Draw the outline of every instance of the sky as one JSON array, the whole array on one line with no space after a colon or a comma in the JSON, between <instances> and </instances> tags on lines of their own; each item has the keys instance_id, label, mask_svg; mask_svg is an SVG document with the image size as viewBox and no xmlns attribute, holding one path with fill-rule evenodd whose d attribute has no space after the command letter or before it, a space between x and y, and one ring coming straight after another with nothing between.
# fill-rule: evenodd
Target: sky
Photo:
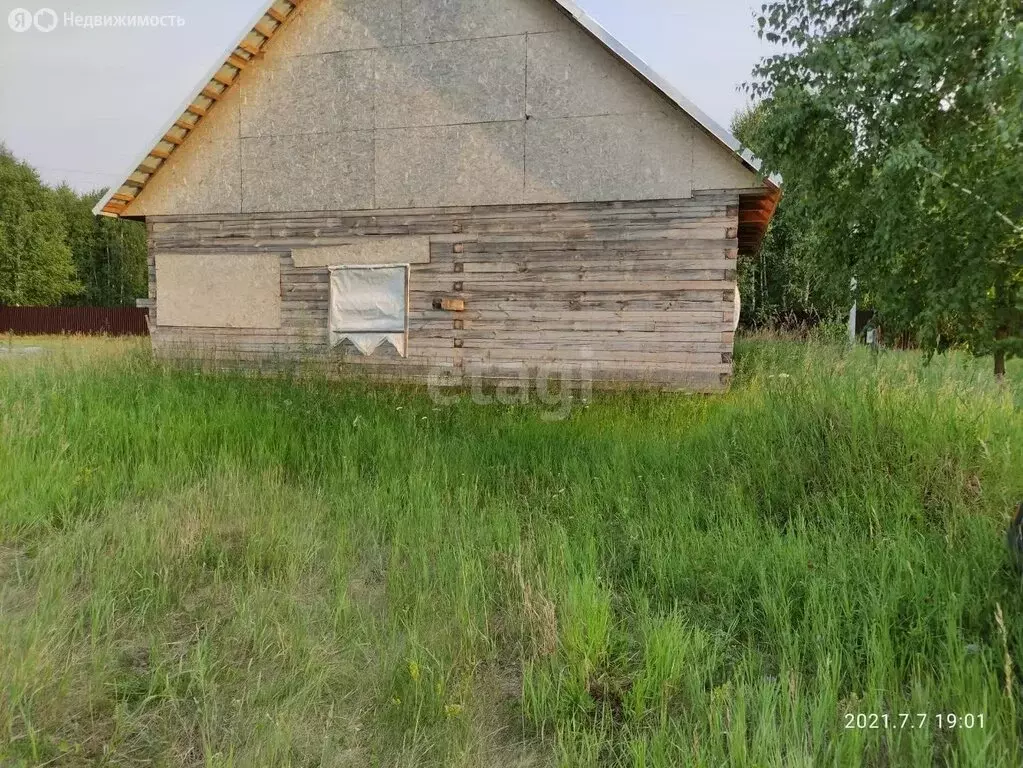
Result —
<instances>
[{"instance_id":1,"label":"sky","mask_svg":"<svg viewBox=\"0 0 1023 768\"><path fill-rule=\"evenodd\" d=\"M46 6L35 0L0 0L0 142L35 167L47 184L66 182L81 192L119 183L131 165L257 13L269 3L265 0L49 0ZM733 115L749 102L741 87L760 58L770 52L755 34L754 19L760 0L577 0L578 4L719 124L727 127ZM184 23L164 26L88 28L64 23L65 12L80 15L141 15L172 16ZM19 8L35 14L46 7L55 12L56 27L46 33L35 28L17 33L10 25ZM44 12L39 21L48 27L50 18Z\"/></svg>"}]
</instances>

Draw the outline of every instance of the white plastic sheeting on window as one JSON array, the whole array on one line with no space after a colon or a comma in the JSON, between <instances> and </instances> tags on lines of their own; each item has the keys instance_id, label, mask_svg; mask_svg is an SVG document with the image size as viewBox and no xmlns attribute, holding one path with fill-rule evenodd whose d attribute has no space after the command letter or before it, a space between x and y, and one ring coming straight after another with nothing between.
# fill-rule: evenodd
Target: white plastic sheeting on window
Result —
<instances>
[{"instance_id":1,"label":"white plastic sheeting on window","mask_svg":"<svg viewBox=\"0 0 1023 768\"><path fill-rule=\"evenodd\" d=\"M347 339L364 355L371 355L383 342L389 342L403 358L407 354L408 264L384 266L347 266L330 268L331 288L329 322L331 346L337 346Z\"/></svg>"}]
</instances>

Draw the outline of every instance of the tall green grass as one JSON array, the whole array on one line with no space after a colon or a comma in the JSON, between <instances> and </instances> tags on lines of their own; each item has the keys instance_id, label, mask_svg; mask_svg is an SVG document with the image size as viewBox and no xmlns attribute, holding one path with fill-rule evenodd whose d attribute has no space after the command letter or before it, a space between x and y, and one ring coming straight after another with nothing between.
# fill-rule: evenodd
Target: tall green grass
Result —
<instances>
[{"instance_id":1,"label":"tall green grass","mask_svg":"<svg viewBox=\"0 0 1023 768\"><path fill-rule=\"evenodd\" d=\"M1018 766L1023 760L1018 659L1023 658L1023 584L1007 559L1003 536L1013 503L1023 496L1023 374L999 389L983 364L952 356L924 366L919 357L759 339L739 345L736 386L727 396L599 395L559 423L530 406L439 405L416 389L205 375L154 366L142 349L118 342L0 365L0 765L401 766ZM913 714L906 728L846 729L847 714ZM938 729L937 714L983 715L983 728Z\"/></svg>"}]
</instances>

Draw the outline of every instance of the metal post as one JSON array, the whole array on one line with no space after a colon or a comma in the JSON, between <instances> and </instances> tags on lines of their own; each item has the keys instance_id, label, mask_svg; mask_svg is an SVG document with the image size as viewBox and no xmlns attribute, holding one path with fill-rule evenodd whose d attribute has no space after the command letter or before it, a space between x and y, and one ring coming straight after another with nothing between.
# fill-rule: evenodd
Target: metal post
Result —
<instances>
[{"instance_id":1,"label":"metal post","mask_svg":"<svg viewBox=\"0 0 1023 768\"><path fill-rule=\"evenodd\" d=\"M857 282L854 277L851 281L851 290L854 300L849 315L848 333L849 337L849 341L851 345L855 345L857 340L857 302L855 297L855 293L857 288Z\"/></svg>"}]
</instances>

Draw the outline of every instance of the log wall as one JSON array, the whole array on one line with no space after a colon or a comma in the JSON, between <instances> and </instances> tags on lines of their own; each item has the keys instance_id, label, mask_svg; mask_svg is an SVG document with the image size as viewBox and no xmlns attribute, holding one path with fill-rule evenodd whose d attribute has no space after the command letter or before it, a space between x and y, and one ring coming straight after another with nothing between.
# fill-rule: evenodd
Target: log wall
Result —
<instances>
[{"instance_id":1,"label":"log wall","mask_svg":"<svg viewBox=\"0 0 1023 768\"><path fill-rule=\"evenodd\" d=\"M154 348L160 358L186 358L254 368L296 364L338 374L354 372L386 377L456 381L543 376L593 382L596 386L643 385L656 388L719 391L727 386L732 370L739 189L697 193L690 199L636 202L527 205L381 211L211 215L149 217L150 319ZM354 238L410 235L430 237L430 262L411 265L408 358L402 359L387 345L368 358L349 347L328 348L329 273L325 267L295 267L292 249L349 244ZM280 257L281 307L279 328L186 328L161 325L155 258L161 253L274 253ZM462 299L464 312L434 308L442 299Z\"/></svg>"}]
</instances>

